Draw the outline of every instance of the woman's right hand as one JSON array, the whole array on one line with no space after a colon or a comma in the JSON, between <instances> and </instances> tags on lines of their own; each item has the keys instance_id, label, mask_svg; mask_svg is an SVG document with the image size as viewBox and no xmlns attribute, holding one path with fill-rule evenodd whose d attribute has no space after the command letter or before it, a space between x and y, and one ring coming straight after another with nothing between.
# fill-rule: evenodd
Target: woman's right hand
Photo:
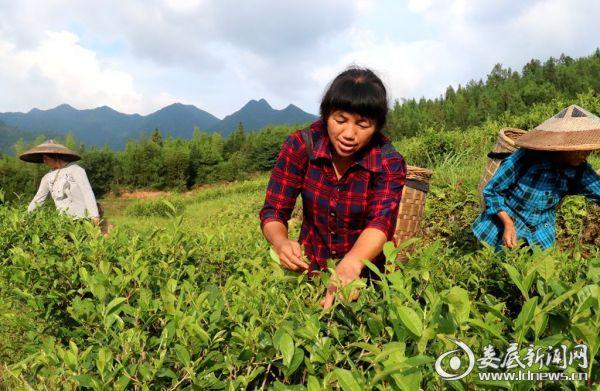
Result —
<instances>
[{"instance_id":1,"label":"woman's right hand","mask_svg":"<svg viewBox=\"0 0 600 391\"><path fill-rule=\"evenodd\" d=\"M516 230L514 226L515 225L511 223L509 224L504 224L503 242L506 247L511 248L515 248L517 245L517 241Z\"/></svg>"},{"instance_id":2,"label":"woman's right hand","mask_svg":"<svg viewBox=\"0 0 600 391\"><path fill-rule=\"evenodd\" d=\"M511 248L515 248L517 245L517 240L516 231L513 220L510 216L506 211L500 211L497 215L503 224L504 226L503 238L503 243L506 247Z\"/></svg>"},{"instance_id":3,"label":"woman's right hand","mask_svg":"<svg viewBox=\"0 0 600 391\"><path fill-rule=\"evenodd\" d=\"M286 269L294 271L304 270L308 270L309 266L302 258L303 257L302 250L300 244L296 241L289 239L284 239L277 243L274 249L278 256L280 260L281 265Z\"/></svg>"}]
</instances>

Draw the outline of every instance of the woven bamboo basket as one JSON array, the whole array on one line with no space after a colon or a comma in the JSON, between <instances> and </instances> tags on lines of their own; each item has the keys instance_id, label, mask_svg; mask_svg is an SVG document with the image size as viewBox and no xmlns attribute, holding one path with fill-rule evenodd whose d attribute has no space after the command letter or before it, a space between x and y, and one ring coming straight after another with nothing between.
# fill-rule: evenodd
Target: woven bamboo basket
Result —
<instances>
[{"instance_id":1,"label":"woven bamboo basket","mask_svg":"<svg viewBox=\"0 0 600 391\"><path fill-rule=\"evenodd\" d=\"M492 151L488 156L487 164L482 174L478 188L481 210L485 209L485 205L483 197L483 189L498 169L503 159L497 157L503 154L509 154L517 150L518 148L515 143L516 140L527 132L523 130L515 128L502 128L499 133Z\"/></svg>"},{"instance_id":2,"label":"woven bamboo basket","mask_svg":"<svg viewBox=\"0 0 600 391\"><path fill-rule=\"evenodd\" d=\"M393 240L396 246L408 239L417 235L420 229L425 205L426 196L429 189L429 182L433 172L430 170L413 166L407 166L407 172L406 183L404 187L398 213L396 224L396 229ZM404 254L411 249L406 247L398 256L399 259L405 259Z\"/></svg>"}]
</instances>

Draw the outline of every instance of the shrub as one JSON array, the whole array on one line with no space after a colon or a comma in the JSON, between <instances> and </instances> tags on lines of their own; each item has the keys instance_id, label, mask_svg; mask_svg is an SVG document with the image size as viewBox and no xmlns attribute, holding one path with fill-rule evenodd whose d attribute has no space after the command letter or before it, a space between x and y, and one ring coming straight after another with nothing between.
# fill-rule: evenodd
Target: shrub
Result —
<instances>
[{"instance_id":1,"label":"shrub","mask_svg":"<svg viewBox=\"0 0 600 391\"><path fill-rule=\"evenodd\" d=\"M138 200L128 206L125 212L128 216L143 217L169 217L182 214L185 208L185 203L183 199L172 197L167 198L160 198L154 199Z\"/></svg>"}]
</instances>

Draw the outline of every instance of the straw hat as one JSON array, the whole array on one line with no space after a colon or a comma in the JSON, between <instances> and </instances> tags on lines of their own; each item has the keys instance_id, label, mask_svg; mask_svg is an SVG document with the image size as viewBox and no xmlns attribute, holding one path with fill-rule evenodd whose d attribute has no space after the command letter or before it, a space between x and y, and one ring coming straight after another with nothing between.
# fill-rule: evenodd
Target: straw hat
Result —
<instances>
[{"instance_id":1,"label":"straw hat","mask_svg":"<svg viewBox=\"0 0 600 391\"><path fill-rule=\"evenodd\" d=\"M576 105L571 105L535 128L522 136L515 142L517 146L529 149L553 151L570 151L593 150L600 149L600 118L586 110Z\"/></svg>"},{"instance_id":2,"label":"straw hat","mask_svg":"<svg viewBox=\"0 0 600 391\"><path fill-rule=\"evenodd\" d=\"M77 153L73 151L61 144L57 143L53 140L47 140L47 141L26 151L19 156L20 159L27 162L39 163L43 163L43 154L59 154L63 160L70 162L80 160L81 158Z\"/></svg>"}]
</instances>

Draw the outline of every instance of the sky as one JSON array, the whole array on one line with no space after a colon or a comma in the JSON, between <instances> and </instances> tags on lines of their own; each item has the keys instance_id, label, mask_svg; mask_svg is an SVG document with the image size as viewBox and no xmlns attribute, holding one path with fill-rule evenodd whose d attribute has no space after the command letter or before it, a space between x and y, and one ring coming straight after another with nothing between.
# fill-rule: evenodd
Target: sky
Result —
<instances>
[{"instance_id":1,"label":"sky","mask_svg":"<svg viewBox=\"0 0 600 391\"><path fill-rule=\"evenodd\" d=\"M250 100L264 98L279 110L291 103L311 113L317 113L320 100L329 82L349 65L358 65L373 69L387 86L391 102L403 98L438 97L450 85L455 86L485 77L497 62L518 70L532 58L544 59L564 53L572 57L591 55L600 45L600 1L594 0L311 0L245 0L102 0L0 0L0 112L49 109L65 102L81 110L107 105L121 112L147 114L173 103L192 104L221 118L237 110Z\"/></svg>"}]
</instances>

